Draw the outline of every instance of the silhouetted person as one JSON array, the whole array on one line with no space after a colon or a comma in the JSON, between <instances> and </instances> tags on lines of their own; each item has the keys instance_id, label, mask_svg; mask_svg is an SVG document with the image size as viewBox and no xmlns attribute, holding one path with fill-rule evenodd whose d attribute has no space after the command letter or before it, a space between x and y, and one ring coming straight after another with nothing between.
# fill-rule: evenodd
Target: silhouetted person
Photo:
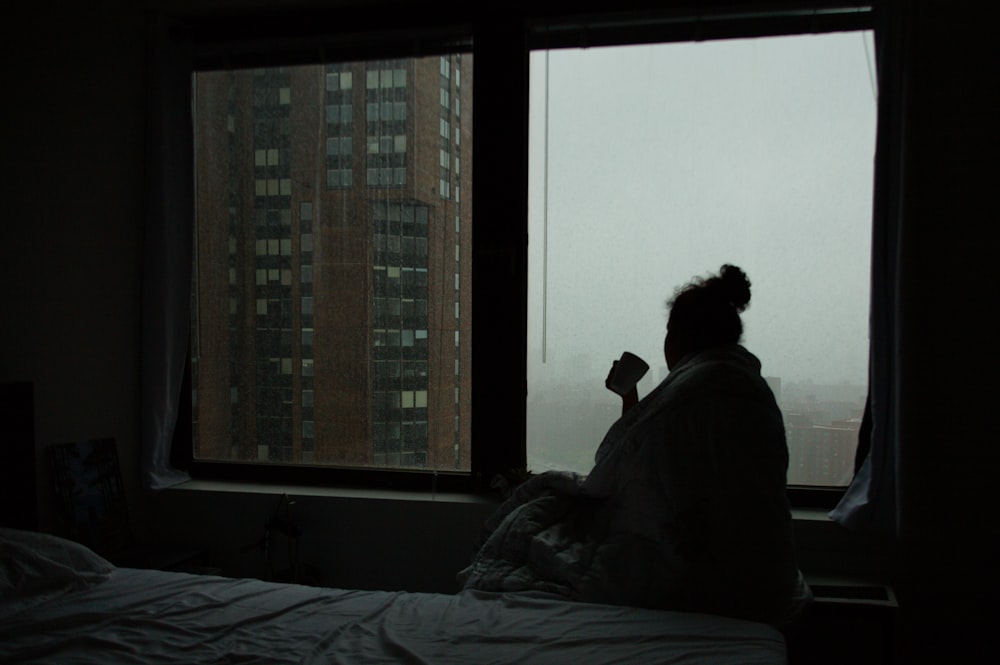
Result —
<instances>
[{"instance_id":1,"label":"silhouetted person","mask_svg":"<svg viewBox=\"0 0 1000 665\"><path fill-rule=\"evenodd\" d=\"M787 448L783 418L770 388L760 373L760 361L740 344L744 328L740 315L751 301L750 281L740 268L725 264L717 275L695 280L678 289L670 300L664 355L670 375L641 402L634 391L623 396L623 417L613 425L597 453L595 467L584 486L598 493L614 493L615 478L628 474L626 468L639 445L657 448L655 478L674 518L668 528L674 532L685 570L680 588L687 608L781 622L798 611L809 596L794 559L790 511L786 496Z\"/></svg>"},{"instance_id":2,"label":"silhouetted person","mask_svg":"<svg viewBox=\"0 0 1000 665\"><path fill-rule=\"evenodd\" d=\"M739 344L743 329L740 315L750 301L750 282L740 268L724 265L717 276L695 280L677 291L671 300L664 351L670 374L641 401L633 390L623 395L623 416L610 427L596 453L594 467L586 477L548 471L522 485L487 524L490 534L469 571L466 586L494 590L542 589L580 600L720 614L776 624L787 623L811 598L794 561L790 511L785 492L788 457L782 416L756 357Z\"/></svg>"}]
</instances>

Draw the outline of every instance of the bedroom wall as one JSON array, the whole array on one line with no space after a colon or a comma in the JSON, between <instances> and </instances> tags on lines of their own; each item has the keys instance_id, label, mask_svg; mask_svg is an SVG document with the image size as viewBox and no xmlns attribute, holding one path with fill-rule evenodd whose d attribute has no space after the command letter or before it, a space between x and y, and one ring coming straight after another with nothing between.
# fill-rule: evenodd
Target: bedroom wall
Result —
<instances>
[{"instance_id":1,"label":"bedroom wall","mask_svg":"<svg viewBox=\"0 0 1000 665\"><path fill-rule=\"evenodd\" d=\"M201 488L170 490L154 499L151 512L156 526L156 538L166 543L194 543L209 549L209 562L227 575L274 579L264 552L257 544L263 535L266 522L275 514L290 520L301 532L296 541L301 582L346 588L421 591L451 593L459 590L455 575L469 563L473 545L495 504L483 498L398 493L390 494L364 491L340 492L316 488L235 487L213 488L211 483L197 483ZM288 541L278 532L273 540L272 568L279 571L288 565ZM289 505L285 507L282 493L287 489Z\"/></svg>"},{"instance_id":2,"label":"bedroom wall","mask_svg":"<svg viewBox=\"0 0 1000 665\"><path fill-rule=\"evenodd\" d=\"M995 188L999 134L994 116L999 103L1000 55L995 47L995 29L977 2L921 2L909 18L910 38L905 56L912 75L906 83L908 96L903 187L907 229L902 238L902 407L898 422L905 447L901 485L904 534L894 567L912 649L928 662L951 659L958 651L978 663L986 656L979 646L997 613L995 600L1000 584L1000 522L994 518L1000 460L994 421L1000 355L994 309L998 300L997 247L991 240L996 217Z\"/></svg>"},{"instance_id":3,"label":"bedroom wall","mask_svg":"<svg viewBox=\"0 0 1000 665\"><path fill-rule=\"evenodd\" d=\"M246 541L273 498L237 493L222 499L211 494L183 497L165 511L145 498L138 488L139 312L141 257L144 9L154 6L189 9L206 4L181 0L155 3L23 4L17 20L3 21L5 103L3 131L3 258L0 262L0 380L27 380L35 383L36 449L54 442L109 435L118 439L130 502L140 531L177 533L207 540L220 552ZM907 58L913 63L905 187L909 224L902 250L906 259L903 287L905 404L899 420L907 447L903 488L907 533L900 547L890 553L914 648L929 648L923 627L943 625L961 640L986 619L984 596L997 588L997 520L992 518L1000 460L992 418L999 364L994 316L997 287L994 248L987 235L995 220L997 58L981 2L921 2ZM308 500L318 533L328 534L331 555L346 582L368 587L377 578L404 589L441 587L468 542L483 514L482 505L390 504L360 500L332 502ZM51 522L51 505L43 478L38 495L43 526ZM213 3L210 8L263 6L267 3L234 0ZM404 574L398 562L409 555L417 564ZM380 530L344 527L371 523Z\"/></svg>"},{"instance_id":4,"label":"bedroom wall","mask_svg":"<svg viewBox=\"0 0 1000 665\"><path fill-rule=\"evenodd\" d=\"M44 6L26 2L16 18L3 20L4 119L2 123L3 225L0 277L3 311L0 326L0 381L26 380L34 384L36 447L83 438L113 436L118 440L125 469L135 467L138 424L138 368L143 126L142 17L140 7L60 3ZM51 521L51 504L46 485L38 485L42 526ZM129 493L135 494L135 478L128 478Z\"/></svg>"}]
</instances>

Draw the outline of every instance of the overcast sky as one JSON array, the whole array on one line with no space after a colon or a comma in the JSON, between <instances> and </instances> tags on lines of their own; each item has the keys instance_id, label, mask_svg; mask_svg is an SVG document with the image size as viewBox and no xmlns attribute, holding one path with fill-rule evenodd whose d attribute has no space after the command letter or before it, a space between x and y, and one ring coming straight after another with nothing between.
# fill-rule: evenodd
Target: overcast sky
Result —
<instances>
[{"instance_id":1,"label":"overcast sky","mask_svg":"<svg viewBox=\"0 0 1000 665\"><path fill-rule=\"evenodd\" d=\"M611 361L627 348L645 358L659 379L666 317L665 301L677 286L730 262L744 268L752 283L752 300L744 316L746 346L762 359L764 375L820 383L866 383L869 258L876 106L870 33L842 34L543 52L532 55L530 237L529 381L543 391L554 378L573 373L599 390ZM548 252L543 256L543 227L547 221ZM545 282L547 307L540 296ZM548 152L545 139L547 97Z\"/></svg>"}]
</instances>

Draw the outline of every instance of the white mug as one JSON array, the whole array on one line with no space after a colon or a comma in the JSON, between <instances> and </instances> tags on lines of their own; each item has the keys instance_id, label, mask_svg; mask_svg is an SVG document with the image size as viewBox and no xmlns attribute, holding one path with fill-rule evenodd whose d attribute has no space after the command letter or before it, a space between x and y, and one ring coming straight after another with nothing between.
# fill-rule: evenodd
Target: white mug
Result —
<instances>
[{"instance_id":1,"label":"white mug","mask_svg":"<svg viewBox=\"0 0 1000 665\"><path fill-rule=\"evenodd\" d=\"M649 365L639 357L631 352L625 351L615 366L613 375L608 383L608 387L617 394L624 395L630 391L649 369Z\"/></svg>"}]
</instances>

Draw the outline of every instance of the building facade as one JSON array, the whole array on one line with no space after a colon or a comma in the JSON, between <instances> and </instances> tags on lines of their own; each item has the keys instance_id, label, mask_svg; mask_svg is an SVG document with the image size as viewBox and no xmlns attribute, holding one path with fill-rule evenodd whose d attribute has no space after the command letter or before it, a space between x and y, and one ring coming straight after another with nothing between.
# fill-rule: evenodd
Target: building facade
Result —
<instances>
[{"instance_id":1,"label":"building facade","mask_svg":"<svg viewBox=\"0 0 1000 665\"><path fill-rule=\"evenodd\" d=\"M192 349L195 456L205 459L408 468L469 469L470 396L472 67L470 54L202 73L195 80L196 230Z\"/></svg>"}]
</instances>

